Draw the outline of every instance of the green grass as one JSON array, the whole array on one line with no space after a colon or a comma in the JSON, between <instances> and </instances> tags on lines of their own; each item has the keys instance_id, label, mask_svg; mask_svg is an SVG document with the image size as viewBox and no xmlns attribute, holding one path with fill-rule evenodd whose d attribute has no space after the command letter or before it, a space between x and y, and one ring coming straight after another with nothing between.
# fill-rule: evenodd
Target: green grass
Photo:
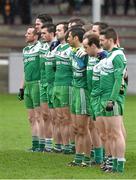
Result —
<instances>
[{"instance_id":1,"label":"green grass","mask_svg":"<svg viewBox=\"0 0 136 180\"><path fill-rule=\"evenodd\" d=\"M102 173L98 167L85 168L73 167L67 167L66 165L69 161L73 160L73 156L71 154L70 156L61 154L50 153L29 153L24 150L31 146L31 137L29 123L28 123L26 110L23 102L18 101L15 95L9 95L1 94L0 97L0 179L61 179L122 179L134 179L136 176L136 107L136 96L128 96L126 101L125 116L124 120L127 132L127 140L126 159L125 172L122 174L107 174L103 172Z\"/></svg>"}]
</instances>

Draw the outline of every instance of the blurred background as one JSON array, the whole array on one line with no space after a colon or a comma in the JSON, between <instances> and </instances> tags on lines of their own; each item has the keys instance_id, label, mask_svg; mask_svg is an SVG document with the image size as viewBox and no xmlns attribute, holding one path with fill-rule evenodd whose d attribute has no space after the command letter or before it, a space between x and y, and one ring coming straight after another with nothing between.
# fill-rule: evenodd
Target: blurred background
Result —
<instances>
[{"instance_id":1,"label":"blurred background","mask_svg":"<svg viewBox=\"0 0 136 180\"><path fill-rule=\"evenodd\" d=\"M25 40L24 36L27 26L34 23L36 16L40 13L49 13L53 17L54 23L56 23L62 20L68 20L72 16L76 16L80 17L87 22L94 23L93 15L94 9L93 0L0 0L0 93L17 93L19 88L20 81L23 77L22 54L22 49L25 45ZM100 20L105 22L116 29L119 35L120 43L125 50L126 55L128 59L128 63L129 83L128 93L132 94L136 94L136 85L135 81L136 73L135 69L136 65L136 0L99 0L100 6ZM94 1L97 3L97 0Z\"/></svg>"}]
</instances>

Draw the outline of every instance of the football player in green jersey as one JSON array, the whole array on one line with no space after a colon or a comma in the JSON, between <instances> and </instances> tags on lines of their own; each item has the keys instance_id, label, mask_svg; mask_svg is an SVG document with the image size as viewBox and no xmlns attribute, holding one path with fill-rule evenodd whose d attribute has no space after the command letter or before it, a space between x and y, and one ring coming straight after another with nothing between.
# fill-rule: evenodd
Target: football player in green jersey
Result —
<instances>
[{"instance_id":1,"label":"football player in green jersey","mask_svg":"<svg viewBox=\"0 0 136 180\"><path fill-rule=\"evenodd\" d=\"M84 29L75 26L68 31L68 36L67 40L71 47L72 47L72 51L70 55L70 57L72 64L73 75L72 84L71 101L70 105L71 115L73 122L73 124L75 135L76 152L75 156L74 161L70 162L68 166L84 166L84 163L89 165L90 161L90 152L91 146L89 130L88 123L89 125L88 118L88 107L89 99L87 87L87 82L86 69L88 61L88 57L84 56L80 58L77 55L78 49L79 51L82 47L83 49L82 44L83 36L85 32Z\"/></svg>"},{"instance_id":2,"label":"football player in green jersey","mask_svg":"<svg viewBox=\"0 0 136 180\"><path fill-rule=\"evenodd\" d=\"M53 95L53 104L55 108L57 114L57 118L58 130L60 127L60 131L62 139L62 140L64 147L64 153L67 154L71 153L70 138L70 131L71 121L69 107L69 96L71 85L72 77L72 73L71 62L69 58L69 55L71 51L71 48L67 42L66 44L65 38L65 34L68 28L68 26L67 22L59 22L56 26L56 37L60 42L60 44L54 49L55 53L55 58L56 68L54 84ZM60 147L59 144L56 144L54 150L59 151Z\"/></svg>"},{"instance_id":3,"label":"football player in green jersey","mask_svg":"<svg viewBox=\"0 0 136 180\"><path fill-rule=\"evenodd\" d=\"M93 22L92 31L93 33L99 36L100 36L100 32L105 29L108 28L109 25L107 23L103 22L95 22L94 24ZM110 141L109 143L108 140L104 134L103 135L103 141L104 139L103 144L105 144L105 146L104 146L106 150L105 157L104 159L106 160L108 157L111 159L111 154L109 145ZM103 131L104 133L104 125L103 127ZM97 117L97 123L98 121L99 117L98 119ZM101 124L102 122L104 121L100 121ZM109 163L108 160L107 162ZM102 127L101 125L100 126ZM102 129L101 130L102 132Z\"/></svg>"},{"instance_id":4,"label":"football player in green jersey","mask_svg":"<svg viewBox=\"0 0 136 180\"><path fill-rule=\"evenodd\" d=\"M45 139L46 135L45 134L47 133L44 122L47 122L47 119L49 119L49 115L47 103L47 90L46 79L44 71L44 58L42 57L49 49L49 44L44 41L45 42L41 42L43 41L41 37L41 30L43 25L46 24L52 24L53 20L51 16L49 14L43 13L37 16L35 20L35 28L38 34L38 40L39 40L41 44L40 55L41 56L40 61L40 70L41 74L40 87L40 97L41 119L39 123L40 133L39 131L40 139L40 151L44 151L45 143L46 140Z\"/></svg>"},{"instance_id":5,"label":"football player in green jersey","mask_svg":"<svg viewBox=\"0 0 136 180\"><path fill-rule=\"evenodd\" d=\"M27 30L25 35L26 41L29 44L23 49L23 53L24 71L24 83L21 88L22 90L24 87L24 98L26 107L28 111L28 118L31 126L32 136L32 151L37 151L37 150L39 147L39 124L38 124L40 120L40 94L39 90L40 72L40 66L39 49L41 48L41 44L37 41L38 37L37 33L34 27L29 27Z\"/></svg>"},{"instance_id":6,"label":"football player in green jersey","mask_svg":"<svg viewBox=\"0 0 136 180\"><path fill-rule=\"evenodd\" d=\"M49 111L48 98L48 82L49 76L51 79L51 75L50 73L48 74L46 71L46 60L47 55L50 51L50 45L53 40L54 40L55 32L55 25L53 24L45 24L47 25L43 25L41 29L41 41L40 58L40 69L41 73L40 86L40 97L41 111L42 119L45 121L43 122L45 123L41 123L41 130L44 134L45 138L45 143L41 143L44 142L44 138L42 135L43 138L41 138L40 149L42 151L51 151L52 147L52 119L51 114ZM44 147L45 144L45 149ZM40 121L42 122L42 120ZM50 74L50 77L49 75Z\"/></svg>"},{"instance_id":7,"label":"football player in green jersey","mask_svg":"<svg viewBox=\"0 0 136 180\"><path fill-rule=\"evenodd\" d=\"M97 35L99 36L101 31L107 28L108 28L108 24L104 22L95 22L94 24L93 22L92 28L92 32Z\"/></svg>"},{"instance_id":8,"label":"football player in green jersey","mask_svg":"<svg viewBox=\"0 0 136 180\"><path fill-rule=\"evenodd\" d=\"M126 95L125 90L127 86L126 83L127 78L126 73L126 67L127 61L122 49L117 47L117 43L118 37L116 31L112 28L108 28L105 30L100 32L100 43L104 49L108 50L109 52L108 56L103 64L101 71L100 78L100 88L102 92L101 96L101 100L100 111L105 117L104 116L104 121L106 125L108 134L108 138L110 139L111 144L110 144L112 152L113 162L113 166L112 171L121 172L125 171L124 170L125 154L125 138L123 134L122 127L123 122L124 106L124 100ZM122 93L122 85L124 88L124 93ZM123 84L121 83L124 82Z\"/></svg>"},{"instance_id":9,"label":"football player in green jersey","mask_svg":"<svg viewBox=\"0 0 136 180\"><path fill-rule=\"evenodd\" d=\"M100 90L100 81L99 83L100 75L100 68L98 65L102 59L106 58L107 56L107 52L102 50L102 49L100 46L99 40L99 36L92 33L93 34L88 34L84 36L83 42L84 48L88 55L89 55L87 67L87 80L89 93L90 99L90 114L91 118L90 123L90 132L91 134L94 151L94 159L97 164L101 164L103 161L103 150L102 143L101 138L102 140L105 138L104 135L105 134L104 131L100 131L99 128L101 125L96 122L98 122L97 120L98 118L101 119L99 122L102 122L102 119L98 114L99 110L100 98L101 91ZM105 143L103 144L104 146L105 144Z\"/></svg>"}]
</instances>

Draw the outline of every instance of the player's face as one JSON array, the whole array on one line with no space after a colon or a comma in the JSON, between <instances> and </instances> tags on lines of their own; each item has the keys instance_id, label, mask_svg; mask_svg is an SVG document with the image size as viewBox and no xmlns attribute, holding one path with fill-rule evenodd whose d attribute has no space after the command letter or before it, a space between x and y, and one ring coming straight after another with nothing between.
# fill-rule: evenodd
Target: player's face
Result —
<instances>
[{"instance_id":1,"label":"player's face","mask_svg":"<svg viewBox=\"0 0 136 180\"><path fill-rule=\"evenodd\" d=\"M99 35L99 26L97 25L93 25L92 30L93 33L97 35Z\"/></svg>"},{"instance_id":2,"label":"player's face","mask_svg":"<svg viewBox=\"0 0 136 180\"><path fill-rule=\"evenodd\" d=\"M40 19L37 18L35 22L35 28L37 32L41 32L41 28L43 25L43 24Z\"/></svg>"},{"instance_id":3,"label":"player's face","mask_svg":"<svg viewBox=\"0 0 136 180\"><path fill-rule=\"evenodd\" d=\"M99 40L100 38L100 45L103 49L108 50L110 49L110 39L106 39L105 36L106 35L100 35Z\"/></svg>"},{"instance_id":4,"label":"player's face","mask_svg":"<svg viewBox=\"0 0 136 180\"><path fill-rule=\"evenodd\" d=\"M56 26L56 36L59 41L60 39L60 41L65 39L64 25L62 24L60 24Z\"/></svg>"},{"instance_id":5,"label":"player's face","mask_svg":"<svg viewBox=\"0 0 136 180\"><path fill-rule=\"evenodd\" d=\"M70 46L74 47L74 39L70 31L68 34L67 42L68 42Z\"/></svg>"},{"instance_id":6,"label":"player's face","mask_svg":"<svg viewBox=\"0 0 136 180\"><path fill-rule=\"evenodd\" d=\"M88 39L87 38L83 40L83 45L86 52L89 56L94 56L94 47L95 46L91 45L92 46L88 45Z\"/></svg>"},{"instance_id":7,"label":"player's face","mask_svg":"<svg viewBox=\"0 0 136 180\"><path fill-rule=\"evenodd\" d=\"M35 41L35 36L33 32L34 30L34 28L28 28L26 32L25 37L26 39L24 40L28 43L31 43Z\"/></svg>"},{"instance_id":8,"label":"player's face","mask_svg":"<svg viewBox=\"0 0 136 180\"><path fill-rule=\"evenodd\" d=\"M42 30L41 28L41 36L42 40L46 42L50 42L51 40L51 33L49 33L47 28L43 28Z\"/></svg>"}]
</instances>

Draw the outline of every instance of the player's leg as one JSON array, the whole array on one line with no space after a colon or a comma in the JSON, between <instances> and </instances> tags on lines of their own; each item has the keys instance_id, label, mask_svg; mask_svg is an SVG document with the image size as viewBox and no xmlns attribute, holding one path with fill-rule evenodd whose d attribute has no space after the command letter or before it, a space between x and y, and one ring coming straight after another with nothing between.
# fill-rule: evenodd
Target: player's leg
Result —
<instances>
[{"instance_id":1,"label":"player's leg","mask_svg":"<svg viewBox=\"0 0 136 180\"><path fill-rule=\"evenodd\" d=\"M70 142L70 133L71 123L71 119L69 107L64 107L62 108L62 112L63 118L61 124L61 133L63 141L64 147L64 153L67 154L71 153L72 151L71 152L72 148Z\"/></svg>"},{"instance_id":2,"label":"player's leg","mask_svg":"<svg viewBox=\"0 0 136 180\"><path fill-rule=\"evenodd\" d=\"M91 131L90 130L92 141L94 153L94 162L97 164L101 164L103 161L103 149L102 142L100 137L99 132L97 128L96 121L91 120L91 126L93 127Z\"/></svg>"},{"instance_id":3,"label":"player's leg","mask_svg":"<svg viewBox=\"0 0 136 180\"><path fill-rule=\"evenodd\" d=\"M90 165L90 153L91 145L92 145L91 143L89 127L88 116L86 115L76 115L77 132L75 140L76 144L76 152L75 161L79 163L81 162L83 165ZM83 152L84 154L84 156L82 160L81 157L83 156ZM83 146L80 145L83 144ZM83 160L83 163L82 162Z\"/></svg>"},{"instance_id":4,"label":"player's leg","mask_svg":"<svg viewBox=\"0 0 136 180\"><path fill-rule=\"evenodd\" d=\"M114 161L117 162L117 167L113 167L115 171L116 169L118 172L122 172L124 171L125 155L125 140L124 136L122 132L122 116L115 116L110 118L112 118L111 120L113 121L110 121L111 129L111 133L112 133L111 135L114 143L115 149L114 147L115 153L116 153L114 157Z\"/></svg>"},{"instance_id":5,"label":"player's leg","mask_svg":"<svg viewBox=\"0 0 136 180\"><path fill-rule=\"evenodd\" d=\"M72 89L72 96L70 109L71 111L74 131L75 133L75 140L76 152L74 160L71 165L81 165L83 160L86 165L89 164L90 160L90 150L91 146L89 130L89 126L87 112L89 98L88 97L88 91L82 88L78 88L74 87ZM84 155L83 153L85 153L85 157Z\"/></svg>"},{"instance_id":6,"label":"player's leg","mask_svg":"<svg viewBox=\"0 0 136 180\"><path fill-rule=\"evenodd\" d=\"M31 129L32 137L32 151L34 151L38 150L39 146L39 127L38 122L36 118L35 110L33 109L28 109L28 117Z\"/></svg>"},{"instance_id":7,"label":"player's leg","mask_svg":"<svg viewBox=\"0 0 136 180\"><path fill-rule=\"evenodd\" d=\"M36 83L26 83L26 85L24 95L25 104L28 110L28 118L30 123L32 135L32 150L34 151L38 149L39 147L39 119L40 117L39 113L36 113L35 108L39 109L40 106L39 85L36 81Z\"/></svg>"},{"instance_id":8,"label":"player's leg","mask_svg":"<svg viewBox=\"0 0 136 180\"><path fill-rule=\"evenodd\" d=\"M54 86L53 91L52 98L53 106L55 110L55 114L56 116L54 120L54 130L55 128L54 135L54 140L55 142L54 151L60 153L58 152L62 152L62 139L60 127L62 115L61 109L60 106L61 108L60 99L60 92L58 86Z\"/></svg>"}]
</instances>

